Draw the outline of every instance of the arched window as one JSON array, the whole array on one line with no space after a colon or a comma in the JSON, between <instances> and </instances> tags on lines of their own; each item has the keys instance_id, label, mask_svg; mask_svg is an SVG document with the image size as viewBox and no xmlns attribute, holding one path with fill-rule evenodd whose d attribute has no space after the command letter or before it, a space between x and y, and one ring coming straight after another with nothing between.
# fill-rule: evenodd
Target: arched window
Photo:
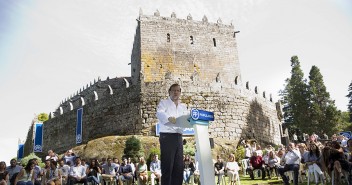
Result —
<instances>
[{"instance_id":1,"label":"arched window","mask_svg":"<svg viewBox=\"0 0 352 185\"><path fill-rule=\"evenodd\" d=\"M213 44L215 48L216 46L216 40L217 39L213 38Z\"/></svg>"},{"instance_id":2,"label":"arched window","mask_svg":"<svg viewBox=\"0 0 352 185\"><path fill-rule=\"evenodd\" d=\"M69 102L70 110L73 110L73 106L72 102Z\"/></svg>"},{"instance_id":3,"label":"arched window","mask_svg":"<svg viewBox=\"0 0 352 185\"><path fill-rule=\"evenodd\" d=\"M167 42L170 42L170 35L171 34L167 33Z\"/></svg>"},{"instance_id":4,"label":"arched window","mask_svg":"<svg viewBox=\"0 0 352 185\"><path fill-rule=\"evenodd\" d=\"M108 85L109 90L109 94L112 95L113 93L113 91L110 85Z\"/></svg>"},{"instance_id":5,"label":"arched window","mask_svg":"<svg viewBox=\"0 0 352 185\"><path fill-rule=\"evenodd\" d=\"M94 92L94 101L97 101L98 99L98 95L96 91L92 91Z\"/></svg>"},{"instance_id":6,"label":"arched window","mask_svg":"<svg viewBox=\"0 0 352 185\"><path fill-rule=\"evenodd\" d=\"M190 44L194 44L193 36L190 36Z\"/></svg>"},{"instance_id":7,"label":"arched window","mask_svg":"<svg viewBox=\"0 0 352 185\"><path fill-rule=\"evenodd\" d=\"M81 106L84 106L85 105L85 101L83 97L80 97L81 101Z\"/></svg>"}]
</instances>

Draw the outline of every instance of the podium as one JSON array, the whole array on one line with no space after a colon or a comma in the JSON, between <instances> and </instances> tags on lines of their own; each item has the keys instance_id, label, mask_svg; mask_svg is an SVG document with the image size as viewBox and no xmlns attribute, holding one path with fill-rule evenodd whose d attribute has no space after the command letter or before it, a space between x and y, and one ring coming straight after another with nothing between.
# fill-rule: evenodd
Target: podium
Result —
<instances>
[{"instance_id":1,"label":"podium","mask_svg":"<svg viewBox=\"0 0 352 185\"><path fill-rule=\"evenodd\" d=\"M190 113L191 118L190 120L190 124L194 126L193 127L195 131L195 136L196 144L198 155L198 159L200 172L200 176L201 184L204 185L214 185L215 181L215 179L213 161L211 153L211 148L209 140L209 134L208 129L209 121L214 121L214 114L213 112L203 111L205 110L192 109Z\"/></svg>"}]
</instances>

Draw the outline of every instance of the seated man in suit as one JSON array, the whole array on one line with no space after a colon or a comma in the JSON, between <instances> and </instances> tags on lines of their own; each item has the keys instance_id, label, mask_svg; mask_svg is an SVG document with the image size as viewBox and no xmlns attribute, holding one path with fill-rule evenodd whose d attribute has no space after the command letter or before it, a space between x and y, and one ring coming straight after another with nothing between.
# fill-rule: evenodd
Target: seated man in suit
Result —
<instances>
[{"instance_id":1,"label":"seated man in suit","mask_svg":"<svg viewBox=\"0 0 352 185\"><path fill-rule=\"evenodd\" d=\"M247 171L249 174L251 179L252 179L253 181L254 177L253 171L256 169L260 169L262 174L262 179L265 179L265 172L264 163L265 163L261 156L258 156L256 151L254 151L252 157L249 158L249 168L248 166Z\"/></svg>"}]
</instances>

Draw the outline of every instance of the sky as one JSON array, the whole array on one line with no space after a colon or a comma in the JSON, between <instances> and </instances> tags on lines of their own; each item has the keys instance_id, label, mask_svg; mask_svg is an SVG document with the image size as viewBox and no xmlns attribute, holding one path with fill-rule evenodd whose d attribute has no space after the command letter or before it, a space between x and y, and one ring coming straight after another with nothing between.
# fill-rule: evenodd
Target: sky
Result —
<instances>
[{"instance_id":1,"label":"sky","mask_svg":"<svg viewBox=\"0 0 352 185\"><path fill-rule=\"evenodd\" d=\"M210 22L216 22L219 17L224 24L233 24L240 33L236 35L241 72L243 82L249 81L251 90L257 85L260 92L272 93L274 101L279 100L278 91L284 87L285 79L290 77L290 58L294 55L298 56L306 79L311 67L315 65L320 68L327 89L338 108L343 111L347 111L347 89L352 80L351 70L352 66L352 0L215 0L156 0L152 1L138 0L121 1L109 0L65 0L61 1L51 0L26 1L16 0L0 0L0 80L0 105L1 133L0 140L0 158L9 164L9 160L16 156L19 139L24 140L35 114L53 112L58 106L60 102L99 77L102 79L125 76L130 76L130 58L140 7L145 15L152 15L158 9L161 15L169 17L174 11L178 18L186 19L187 15L191 14L194 20L201 20L205 14Z\"/></svg>"}]
</instances>

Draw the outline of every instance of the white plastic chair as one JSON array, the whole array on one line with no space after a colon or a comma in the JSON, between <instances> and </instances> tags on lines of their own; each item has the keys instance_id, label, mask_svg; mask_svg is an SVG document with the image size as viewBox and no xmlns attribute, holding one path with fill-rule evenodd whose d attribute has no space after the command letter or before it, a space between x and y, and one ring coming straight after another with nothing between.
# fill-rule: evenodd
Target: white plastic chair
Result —
<instances>
[{"instance_id":1,"label":"white plastic chair","mask_svg":"<svg viewBox=\"0 0 352 185\"><path fill-rule=\"evenodd\" d=\"M244 177L246 175L246 171L248 167L248 161L250 160L246 159L242 159L241 162L241 166L243 173Z\"/></svg>"}]
</instances>

